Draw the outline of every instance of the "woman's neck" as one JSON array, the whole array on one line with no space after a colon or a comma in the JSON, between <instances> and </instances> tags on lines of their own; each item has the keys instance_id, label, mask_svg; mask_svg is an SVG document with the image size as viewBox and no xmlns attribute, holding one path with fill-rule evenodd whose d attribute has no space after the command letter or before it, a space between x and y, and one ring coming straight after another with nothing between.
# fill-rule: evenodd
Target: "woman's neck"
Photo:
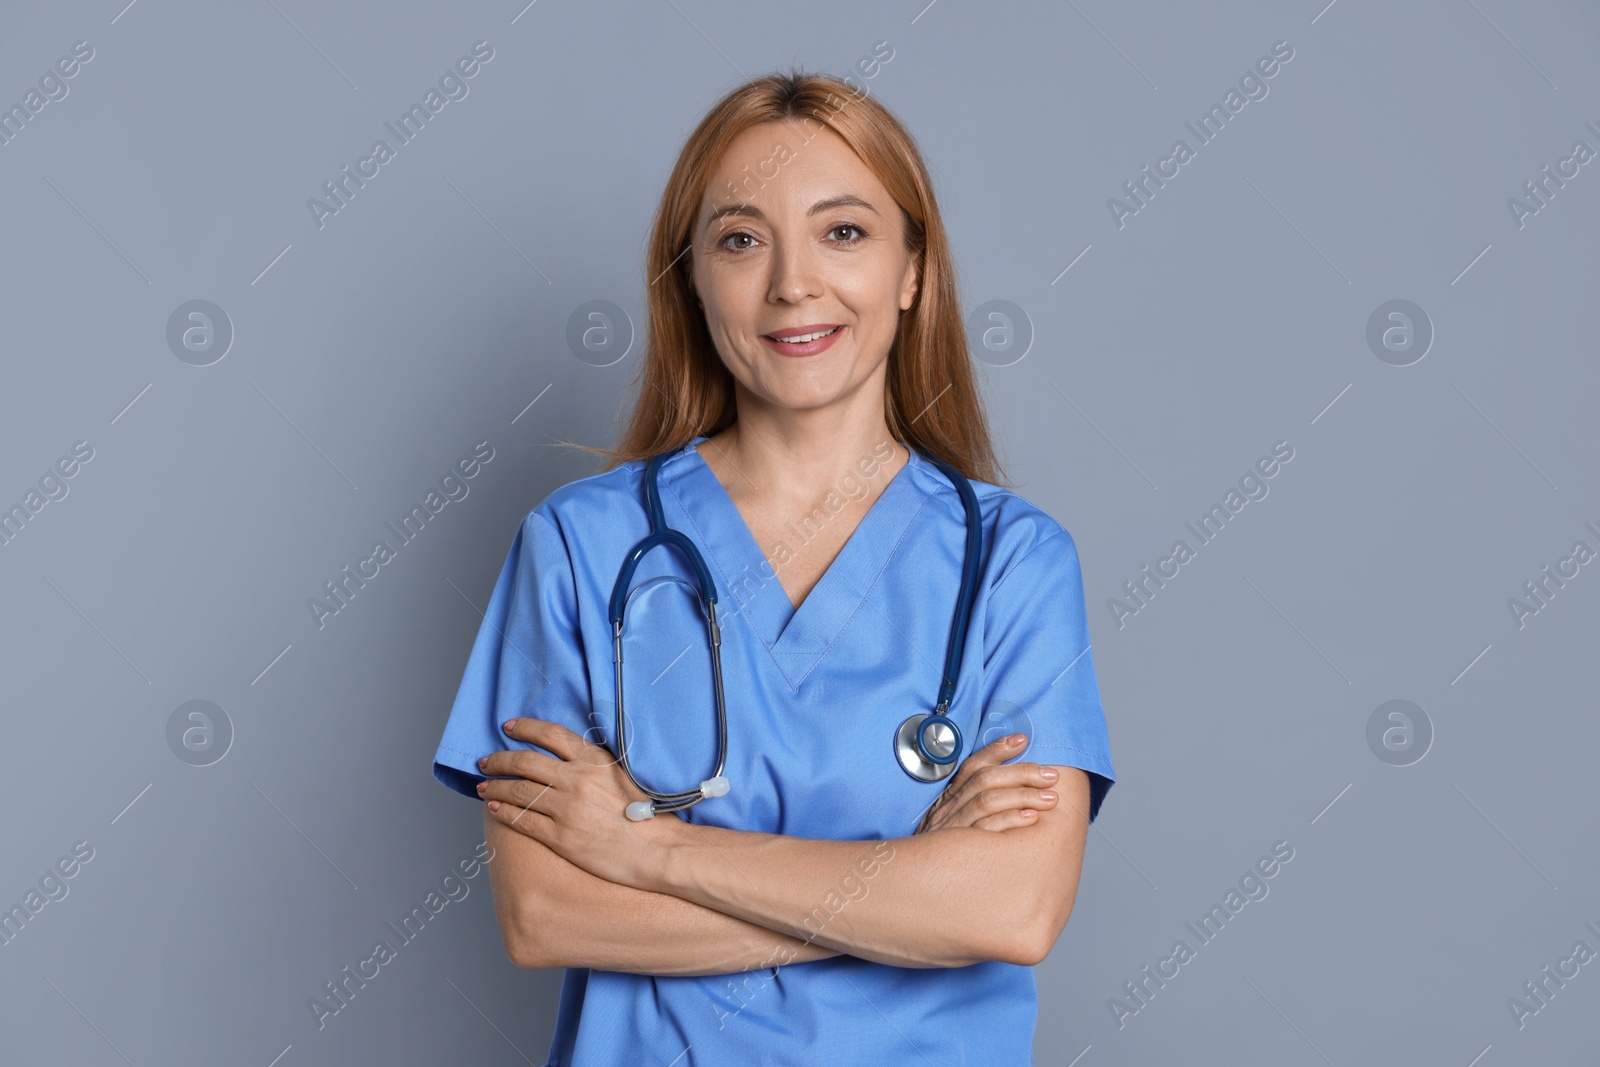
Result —
<instances>
[{"instance_id":1,"label":"woman's neck","mask_svg":"<svg viewBox=\"0 0 1600 1067\"><path fill-rule=\"evenodd\" d=\"M909 459L907 449L892 437L882 417L865 426L823 425L798 429L792 425L768 428L758 419L748 425L737 421L697 447L732 498L763 499L804 507L844 485L867 482L881 489Z\"/></svg>"}]
</instances>

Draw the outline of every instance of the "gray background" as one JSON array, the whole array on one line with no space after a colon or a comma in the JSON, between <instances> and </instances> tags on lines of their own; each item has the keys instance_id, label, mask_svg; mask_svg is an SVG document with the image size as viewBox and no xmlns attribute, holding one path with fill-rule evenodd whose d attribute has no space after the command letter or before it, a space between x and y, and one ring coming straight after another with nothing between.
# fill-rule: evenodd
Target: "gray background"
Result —
<instances>
[{"instance_id":1,"label":"gray background","mask_svg":"<svg viewBox=\"0 0 1600 1067\"><path fill-rule=\"evenodd\" d=\"M1580 139L1600 151L1600 2L1117 4L734 3L329 5L307 3L7 3L0 10L0 103L16 102L83 39L95 55L0 153L5 386L0 397L0 504L15 504L80 439L95 455L0 554L6 772L0 779L0 903L16 904L78 840L95 854L0 954L0 1061L25 1064L543 1063L560 976L506 962L482 874L320 1031L307 1004L481 840L480 807L436 785L428 765L515 524L545 493L594 467L551 441L613 442L639 350L600 368L568 349L567 318L586 300L611 300L642 325L646 229L677 149L707 107L741 78L794 64L844 75L881 40L895 53L865 84L911 128L931 165L958 259L964 307L1011 300L1034 330L1027 356L984 352L983 381L1012 479L1076 537L1118 781L1091 835L1074 919L1039 973L1038 1063L1551 1064L1593 1055L1600 963L1590 963L1519 1029L1506 1003L1600 924L1595 703L1600 564L1590 563L1520 629L1506 602L1581 539L1600 550L1595 309L1600 162L1591 162L1519 229L1506 201ZM305 204L481 38L496 50L468 88L319 230ZM482 439L496 457L346 608L319 630L305 604ZM1281 439L1295 457L1145 608L1119 628L1106 604ZM1295 57L1121 229L1106 205L1280 40ZM1425 359L1394 367L1366 344L1368 316L1394 298L1420 304L1436 333ZM167 346L168 317L195 298L216 302L236 331L224 359L196 368ZM1419 705L1435 734L1424 759L1395 767L1368 745L1368 719L1394 698ZM189 766L168 743L168 720L189 700L214 701L234 733L220 762ZM1295 856L1206 947L1185 930L1280 840ZM1107 1001L1182 938L1196 957L1120 1028Z\"/></svg>"}]
</instances>

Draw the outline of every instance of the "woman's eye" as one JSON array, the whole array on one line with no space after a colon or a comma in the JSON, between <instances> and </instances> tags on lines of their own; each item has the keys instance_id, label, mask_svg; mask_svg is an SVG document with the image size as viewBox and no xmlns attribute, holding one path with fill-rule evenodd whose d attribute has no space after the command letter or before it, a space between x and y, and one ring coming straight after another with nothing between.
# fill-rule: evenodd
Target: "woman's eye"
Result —
<instances>
[{"instance_id":1,"label":"woman's eye","mask_svg":"<svg viewBox=\"0 0 1600 1067\"><path fill-rule=\"evenodd\" d=\"M836 244L847 246L854 245L868 236L867 232L856 224L838 224L826 232L835 239ZM757 240L745 231L735 231L720 238L719 247L731 251L747 251ZM742 240L750 243L742 244L730 244Z\"/></svg>"}]
</instances>

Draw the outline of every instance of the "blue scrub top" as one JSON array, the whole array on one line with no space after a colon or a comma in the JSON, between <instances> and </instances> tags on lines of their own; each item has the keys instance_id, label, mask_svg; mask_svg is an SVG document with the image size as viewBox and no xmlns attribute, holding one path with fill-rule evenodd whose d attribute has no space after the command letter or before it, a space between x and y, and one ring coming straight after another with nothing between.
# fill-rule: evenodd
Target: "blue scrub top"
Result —
<instances>
[{"instance_id":1,"label":"blue scrub top","mask_svg":"<svg viewBox=\"0 0 1600 1067\"><path fill-rule=\"evenodd\" d=\"M813 513L795 518L769 564L734 503L696 449L699 436L661 464L660 495L667 523L695 541L717 585L731 792L677 813L689 822L817 839L882 840L909 836L945 784L916 781L897 763L892 736L907 714L931 711L938 692L964 552L965 513L953 485L916 452L889 482L797 611L775 577L795 549L884 478L872 457ZM1032 969L993 960L959 968L901 968L845 956L726 975L683 977L567 969L547 1067L739 1065L766 1062L1010 1065L1030 1063L1038 1003ZM523 715L553 721L613 749L616 699L608 603L623 555L650 531L643 484L644 460L559 487L523 519L495 586L433 763L436 780L476 800L476 760L494 750L537 747L505 737L500 724ZM964 733L963 758L1009 732L1029 734L1021 759L1082 768L1091 776L1091 821L1115 777L1089 640L1079 560L1072 536L1045 512L1008 490L974 480L984 535L979 586L950 715ZM657 547L636 570L623 633L628 750L635 776L660 793L694 788L714 770L717 743L712 673L703 617L685 580L694 573L674 548ZM844 871L840 896L860 888Z\"/></svg>"}]
</instances>

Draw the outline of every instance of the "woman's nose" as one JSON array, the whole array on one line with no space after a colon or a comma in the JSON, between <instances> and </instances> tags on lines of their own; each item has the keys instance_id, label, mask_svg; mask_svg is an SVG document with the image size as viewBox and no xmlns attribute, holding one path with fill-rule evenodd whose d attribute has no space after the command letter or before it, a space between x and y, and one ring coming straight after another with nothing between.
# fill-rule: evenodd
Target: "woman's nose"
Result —
<instances>
[{"instance_id":1,"label":"woman's nose","mask_svg":"<svg viewBox=\"0 0 1600 1067\"><path fill-rule=\"evenodd\" d=\"M821 293L820 266L812 252L804 247L791 245L786 248L781 245L772 259L771 297L793 303Z\"/></svg>"}]
</instances>

